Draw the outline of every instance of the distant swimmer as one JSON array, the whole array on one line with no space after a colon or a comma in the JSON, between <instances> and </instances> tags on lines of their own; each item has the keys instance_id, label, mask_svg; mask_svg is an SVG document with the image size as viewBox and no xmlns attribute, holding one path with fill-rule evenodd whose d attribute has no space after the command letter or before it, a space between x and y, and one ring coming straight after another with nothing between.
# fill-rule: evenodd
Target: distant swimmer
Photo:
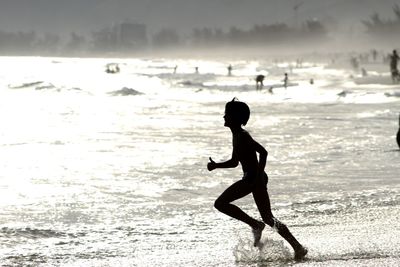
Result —
<instances>
[{"instance_id":1,"label":"distant swimmer","mask_svg":"<svg viewBox=\"0 0 400 267\"><path fill-rule=\"evenodd\" d=\"M229 65L227 68L228 72L228 76L231 76L232 74L232 65Z\"/></svg>"},{"instance_id":2,"label":"distant swimmer","mask_svg":"<svg viewBox=\"0 0 400 267\"><path fill-rule=\"evenodd\" d=\"M174 69L173 73L176 74L177 72L178 65L177 67L177 64L174 68Z\"/></svg>"},{"instance_id":3,"label":"distant swimmer","mask_svg":"<svg viewBox=\"0 0 400 267\"><path fill-rule=\"evenodd\" d=\"M285 90L288 86L289 82L288 74L286 72L284 75L284 81L283 79Z\"/></svg>"},{"instance_id":4,"label":"distant swimmer","mask_svg":"<svg viewBox=\"0 0 400 267\"><path fill-rule=\"evenodd\" d=\"M233 137L232 142L233 146L231 159L224 162L215 163L210 156L207 166L208 171L220 168L234 168L241 164L244 176L229 187L215 200L214 207L221 212L229 216L245 223L251 227L254 238L254 246L261 246L260 242L263 230L266 224L273 228L291 245L294 250L294 256L295 260L302 260L309 251L297 241L285 224L280 221L272 214L268 192L267 190L268 176L265 169L268 153L264 147L252 138L249 132L242 128L247 123L250 116L250 109L246 103L238 101L235 99L225 104L224 126L230 128ZM251 217L231 202L242 198L250 193L252 194L257 207L262 218L262 222Z\"/></svg>"},{"instance_id":5,"label":"distant swimmer","mask_svg":"<svg viewBox=\"0 0 400 267\"><path fill-rule=\"evenodd\" d=\"M400 149L400 114L399 116L399 128L397 134L397 143Z\"/></svg>"},{"instance_id":6,"label":"distant swimmer","mask_svg":"<svg viewBox=\"0 0 400 267\"><path fill-rule=\"evenodd\" d=\"M256 78L256 88L257 90L261 90L263 87L263 83L265 76L263 75L257 75Z\"/></svg>"},{"instance_id":7,"label":"distant swimmer","mask_svg":"<svg viewBox=\"0 0 400 267\"><path fill-rule=\"evenodd\" d=\"M198 74L199 72L199 67L196 66L195 69L195 73Z\"/></svg>"},{"instance_id":8,"label":"distant swimmer","mask_svg":"<svg viewBox=\"0 0 400 267\"><path fill-rule=\"evenodd\" d=\"M397 83L399 80L399 72L397 66L397 62L398 64L399 57L396 50L393 50L393 54L390 55L390 67L391 75L393 83Z\"/></svg>"}]
</instances>

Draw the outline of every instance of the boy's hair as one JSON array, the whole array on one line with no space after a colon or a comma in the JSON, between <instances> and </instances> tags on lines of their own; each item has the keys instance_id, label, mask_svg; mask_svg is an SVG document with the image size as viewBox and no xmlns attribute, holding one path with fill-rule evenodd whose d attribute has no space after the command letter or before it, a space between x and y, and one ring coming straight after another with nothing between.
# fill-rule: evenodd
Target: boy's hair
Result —
<instances>
[{"instance_id":1,"label":"boy's hair","mask_svg":"<svg viewBox=\"0 0 400 267\"><path fill-rule=\"evenodd\" d=\"M238 102L235 96L231 101L226 103L225 110L226 113L229 113L233 117L235 121L239 122L241 125L245 126L247 123L249 119L250 115L250 111L249 107L246 103L239 101Z\"/></svg>"}]
</instances>

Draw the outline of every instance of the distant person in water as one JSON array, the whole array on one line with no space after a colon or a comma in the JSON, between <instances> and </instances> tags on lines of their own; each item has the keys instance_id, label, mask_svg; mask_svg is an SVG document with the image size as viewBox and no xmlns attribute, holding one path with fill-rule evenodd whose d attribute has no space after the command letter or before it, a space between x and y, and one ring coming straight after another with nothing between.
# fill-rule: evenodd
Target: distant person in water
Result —
<instances>
[{"instance_id":1,"label":"distant person in water","mask_svg":"<svg viewBox=\"0 0 400 267\"><path fill-rule=\"evenodd\" d=\"M176 74L177 72L177 70L178 66L176 65L175 65L173 73Z\"/></svg>"},{"instance_id":2,"label":"distant person in water","mask_svg":"<svg viewBox=\"0 0 400 267\"><path fill-rule=\"evenodd\" d=\"M199 72L199 67L196 66L195 69L195 73L198 74Z\"/></svg>"},{"instance_id":3,"label":"distant person in water","mask_svg":"<svg viewBox=\"0 0 400 267\"><path fill-rule=\"evenodd\" d=\"M391 75L393 83L397 83L399 80L399 72L397 66L397 62L398 64L399 57L396 50L393 50L393 52L390 56L390 67Z\"/></svg>"},{"instance_id":4,"label":"distant person in water","mask_svg":"<svg viewBox=\"0 0 400 267\"><path fill-rule=\"evenodd\" d=\"M375 49L374 48L371 52L372 54L373 62L376 62L378 55L378 51Z\"/></svg>"},{"instance_id":5,"label":"distant person in water","mask_svg":"<svg viewBox=\"0 0 400 267\"><path fill-rule=\"evenodd\" d=\"M286 72L284 75L284 81L283 79L285 90L288 86L289 82L288 74Z\"/></svg>"},{"instance_id":6,"label":"distant person in water","mask_svg":"<svg viewBox=\"0 0 400 267\"><path fill-rule=\"evenodd\" d=\"M228 72L228 76L231 76L232 74L232 65L229 65L227 68Z\"/></svg>"},{"instance_id":7,"label":"distant person in water","mask_svg":"<svg viewBox=\"0 0 400 267\"><path fill-rule=\"evenodd\" d=\"M400 149L400 113L399 115L399 128L397 134L397 143Z\"/></svg>"},{"instance_id":8,"label":"distant person in water","mask_svg":"<svg viewBox=\"0 0 400 267\"><path fill-rule=\"evenodd\" d=\"M257 90L261 90L263 87L263 83L265 76L263 75L257 75L256 78L256 88Z\"/></svg>"},{"instance_id":9,"label":"distant person in water","mask_svg":"<svg viewBox=\"0 0 400 267\"><path fill-rule=\"evenodd\" d=\"M263 230L266 224L276 229L281 236L293 247L296 261L304 258L307 253L307 249L301 245L291 233L287 226L274 217L271 210L269 196L267 190L268 177L264 170L268 154L264 147L254 140L246 130L242 128L247 122L250 116L250 109L246 103L238 101L234 98L233 100L227 103L225 107L224 126L230 128L233 138L233 149L231 159L224 162L218 163L214 162L210 156L207 168L210 171L219 168L235 168L240 163L244 173L242 179L236 182L229 187L219 196L215 202L214 207L221 212L247 224L252 228L252 232L254 236L254 246L259 246ZM251 217L234 204L231 203L251 193L252 194L263 221L259 221ZM259 155L259 160L257 157L257 152Z\"/></svg>"}]
</instances>

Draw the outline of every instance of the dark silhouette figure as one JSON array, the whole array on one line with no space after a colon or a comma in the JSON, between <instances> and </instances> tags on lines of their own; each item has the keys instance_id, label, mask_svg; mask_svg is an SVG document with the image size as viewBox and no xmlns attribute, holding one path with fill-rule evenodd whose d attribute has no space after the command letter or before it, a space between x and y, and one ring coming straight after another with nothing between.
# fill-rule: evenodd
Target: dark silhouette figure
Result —
<instances>
[{"instance_id":1,"label":"dark silhouette figure","mask_svg":"<svg viewBox=\"0 0 400 267\"><path fill-rule=\"evenodd\" d=\"M232 74L232 65L229 65L227 68L228 72L228 76L231 76Z\"/></svg>"},{"instance_id":2,"label":"dark silhouette figure","mask_svg":"<svg viewBox=\"0 0 400 267\"><path fill-rule=\"evenodd\" d=\"M399 116L399 128L397 134L397 140L396 138L397 142L397 143L400 149L400 114Z\"/></svg>"},{"instance_id":3,"label":"dark silhouette figure","mask_svg":"<svg viewBox=\"0 0 400 267\"><path fill-rule=\"evenodd\" d=\"M376 62L378 54L378 51L375 49L374 49L370 52L372 53L373 61Z\"/></svg>"},{"instance_id":4,"label":"dark silhouette figure","mask_svg":"<svg viewBox=\"0 0 400 267\"><path fill-rule=\"evenodd\" d=\"M390 67L391 75L393 83L397 83L399 80L399 72L397 66L397 62L398 64L399 57L396 50L393 50L393 52L390 56Z\"/></svg>"},{"instance_id":5,"label":"dark silhouette figure","mask_svg":"<svg viewBox=\"0 0 400 267\"><path fill-rule=\"evenodd\" d=\"M257 90L261 90L263 87L263 83L265 76L263 75L257 75L256 78L256 88Z\"/></svg>"},{"instance_id":6,"label":"dark silhouette figure","mask_svg":"<svg viewBox=\"0 0 400 267\"><path fill-rule=\"evenodd\" d=\"M177 67L177 64L174 68L174 69L173 73L176 74L177 72L178 65Z\"/></svg>"},{"instance_id":7,"label":"dark silhouette figure","mask_svg":"<svg viewBox=\"0 0 400 267\"><path fill-rule=\"evenodd\" d=\"M265 168L268 153L263 146L256 142L246 130L242 128L247 122L250 116L250 110L247 104L234 99L225 105L224 126L229 127L232 133L233 139L233 149L231 159L224 162L218 163L214 162L210 156L207 167L209 171L219 168L234 168L241 164L244 174L243 178L230 186L215 201L214 206L217 210L245 223L251 227L254 237L254 246L258 246L261 238L262 232L266 224L276 229L281 236L293 247L295 254L295 260L302 260L308 252L306 248L302 246L290 232L287 226L274 217L271 210L269 196L267 190L268 177L264 170ZM255 219L251 217L234 204L232 202L245 196L252 193L255 202L262 218L263 222ZM259 155L259 161L257 157L257 152Z\"/></svg>"},{"instance_id":8,"label":"dark silhouette figure","mask_svg":"<svg viewBox=\"0 0 400 267\"><path fill-rule=\"evenodd\" d=\"M285 90L288 86L289 82L288 74L286 72L284 75L284 81L283 79L284 85Z\"/></svg>"},{"instance_id":9,"label":"dark silhouette figure","mask_svg":"<svg viewBox=\"0 0 400 267\"><path fill-rule=\"evenodd\" d=\"M199 67L196 66L195 69L195 73L198 74L199 72Z\"/></svg>"}]
</instances>

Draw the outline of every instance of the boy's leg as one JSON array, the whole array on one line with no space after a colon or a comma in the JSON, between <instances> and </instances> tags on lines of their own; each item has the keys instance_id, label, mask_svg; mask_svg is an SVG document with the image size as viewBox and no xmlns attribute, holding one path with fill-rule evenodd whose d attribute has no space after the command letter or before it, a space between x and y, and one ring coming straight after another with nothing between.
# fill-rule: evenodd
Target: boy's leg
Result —
<instances>
[{"instance_id":1,"label":"boy's leg","mask_svg":"<svg viewBox=\"0 0 400 267\"><path fill-rule=\"evenodd\" d=\"M295 258L300 259L304 257L307 253L307 251L296 239L291 233L285 224L284 224L274 217L271 211L270 202L269 196L265 185L261 183L257 183L252 193L258 209L263 220L267 224L272 227L275 227L280 235L292 246L295 252Z\"/></svg>"},{"instance_id":2,"label":"boy's leg","mask_svg":"<svg viewBox=\"0 0 400 267\"><path fill-rule=\"evenodd\" d=\"M241 180L236 182L226 189L217 199L214 204L214 207L221 212L245 223L254 228L259 226L260 222L254 219L248 215L235 205L230 203L245 196L249 194L252 190L251 186L246 181Z\"/></svg>"}]
</instances>

